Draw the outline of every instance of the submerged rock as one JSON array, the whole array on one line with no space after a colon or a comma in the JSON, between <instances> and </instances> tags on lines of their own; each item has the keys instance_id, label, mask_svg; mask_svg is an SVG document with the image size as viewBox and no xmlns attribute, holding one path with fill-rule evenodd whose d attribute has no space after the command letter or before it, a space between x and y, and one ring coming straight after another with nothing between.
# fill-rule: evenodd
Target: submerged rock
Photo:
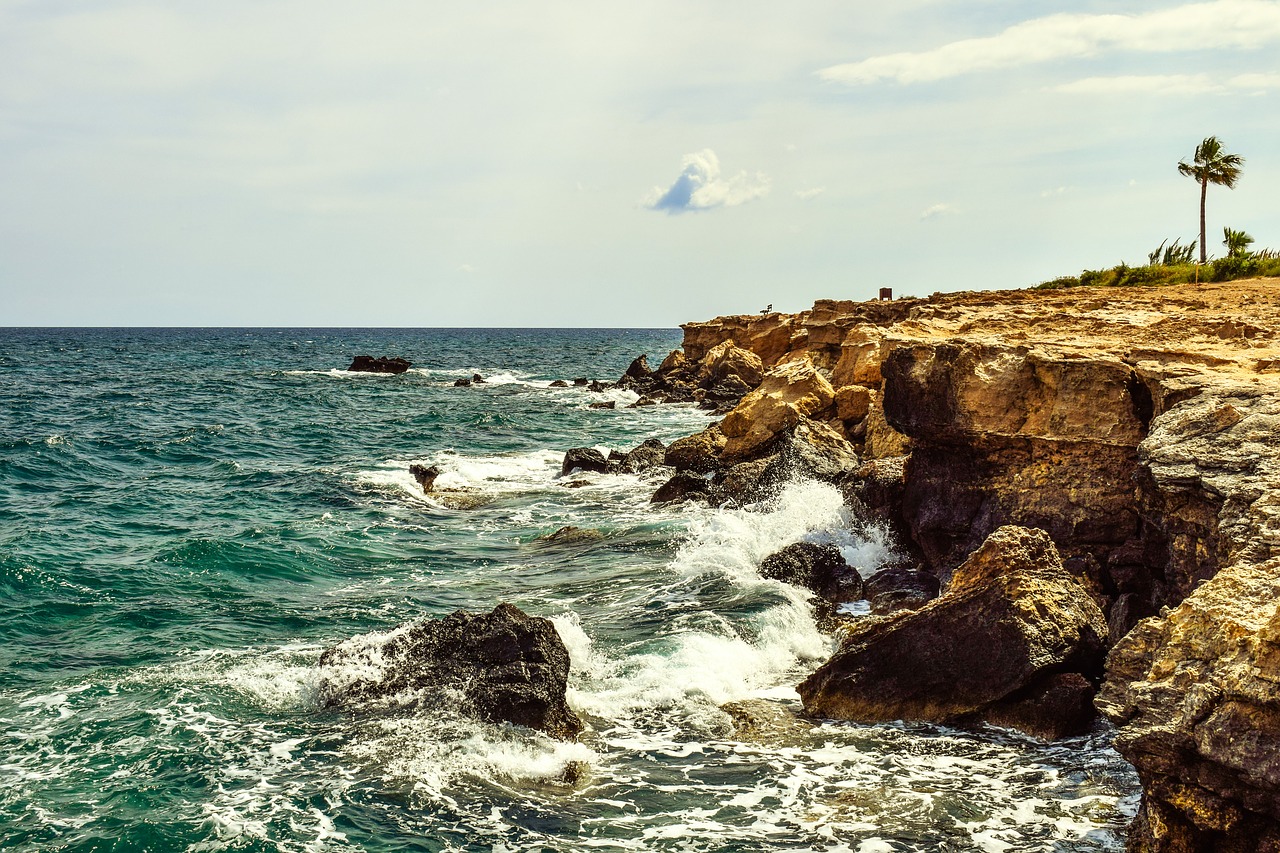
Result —
<instances>
[{"instance_id":1,"label":"submerged rock","mask_svg":"<svg viewBox=\"0 0 1280 853\"><path fill-rule=\"evenodd\" d=\"M602 531L592 528L583 528L572 525L566 525L551 533L545 534L536 538L533 543L544 545L578 544L603 540L605 535Z\"/></svg>"},{"instance_id":2,"label":"submerged rock","mask_svg":"<svg viewBox=\"0 0 1280 853\"><path fill-rule=\"evenodd\" d=\"M616 409L616 401L608 401L606 402L594 402L589 404L590 409Z\"/></svg>"},{"instance_id":3,"label":"submerged rock","mask_svg":"<svg viewBox=\"0 0 1280 853\"><path fill-rule=\"evenodd\" d=\"M465 378L457 378L454 383L454 387L470 387L472 384L472 380Z\"/></svg>"},{"instance_id":4,"label":"submerged rock","mask_svg":"<svg viewBox=\"0 0 1280 853\"><path fill-rule=\"evenodd\" d=\"M399 357L375 357L368 355L356 355L347 370L351 372L365 372L395 374L400 374L405 372L412 366L412 362Z\"/></svg>"},{"instance_id":5,"label":"submerged rock","mask_svg":"<svg viewBox=\"0 0 1280 853\"><path fill-rule=\"evenodd\" d=\"M569 383L564 380L555 380L550 383L549 387L556 388L565 388L569 387Z\"/></svg>"},{"instance_id":6,"label":"submerged rock","mask_svg":"<svg viewBox=\"0 0 1280 853\"><path fill-rule=\"evenodd\" d=\"M854 623L833 657L798 687L808 714L866 722L909 720L948 722L977 716L994 703L1019 698L1016 694L1051 674L1076 672L1092 679L1100 674L1106 624L1102 614L1080 583L1063 569L1051 539L1041 531L1007 526L996 531L954 574L948 593L919 610Z\"/></svg>"},{"instance_id":7,"label":"submerged rock","mask_svg":"<svg viewBox=\"0 0 1280 853\"><path fill-rule=\"evenodd\" d=\"M348 706L379 701L412 706L452 706L472 717L491 722L508 722L538 730L560 739L573 740L584 726L565 700L570 657L552 622L532 616L505 602L486 615L460 611L440 619L423 620L386 633L358 636L325 651L320 658L319 694L323 707Z\"/></svg>"}]
</instances>

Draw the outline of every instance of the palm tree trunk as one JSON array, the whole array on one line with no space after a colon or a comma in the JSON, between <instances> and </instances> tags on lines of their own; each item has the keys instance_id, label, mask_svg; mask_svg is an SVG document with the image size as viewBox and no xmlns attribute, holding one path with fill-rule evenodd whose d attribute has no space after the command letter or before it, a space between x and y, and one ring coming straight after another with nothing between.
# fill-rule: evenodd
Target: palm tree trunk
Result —
<instances>
[{"instance_id":1,"label":"palm tree trunk","mask_svg":"<svg viewBox=\"0 0 1280 853\"><path fill-rule=\"evenodd\" d=\"M1202 180L1202 188L1200 204L1200 263L1203 264L1207 262L1206 241L1206 217L1205 213L1208 178L1207 174Z\"/></svg>"}]
</instances>

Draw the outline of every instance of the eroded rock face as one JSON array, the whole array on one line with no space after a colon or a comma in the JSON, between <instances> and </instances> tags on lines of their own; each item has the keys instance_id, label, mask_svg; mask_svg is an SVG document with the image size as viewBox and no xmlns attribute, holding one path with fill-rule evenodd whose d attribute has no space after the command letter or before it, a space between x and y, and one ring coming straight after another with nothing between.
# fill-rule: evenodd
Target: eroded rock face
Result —
<instances>
[{"instance_id":1,"label":"eroded rock face","mask_svg":"<svg viewBox=\"0 0 1280 853\"><path fill-rule=\"evenodd\" d=\"M505 602L486 615L460 611L440 619L419 621L384 634L358 636L325 651L320 658L319 697L325 707L381 703L413 707L447 706L489 722L509 722L541 731L560 739L574 739L582 729L582 723L566 703L565 694L570 661L566 648L550 620L530 616Z\"/></svg>"},{"instance_id":2,"label":"eroded rock face","mask_svg":"<svg viewBox=\"0 0 1280 853\"><path fill-rule=\"evenodd\" d=\"M720 467L720 458L727 440L717 425L712 425L703 431L672 442L664 451L664 463L681 471L690 471L704 473L713 471Z\"/></svg>"},{"instance_id":3,"label":"eroded rock face","mask_svg":"<svg viewBox=\"0 0 1280 853\"><path fill-rule=\"evenodd\" d=\"M1131 849L1156 851L1277 849L1265 846L1280 842L1280 654L1280 558L1257 564L1238 563L1219 572L1163 618L1145 620L1114 647L1107 660L1107 679L1097 699L1097 707L1119 727L1115 746L1137 769L1145 790L1142 811L1131 830Z\"/></svg>"},{"instance_id":4,"label":"eroded rock face","mask_svg":"<svg viewBox=\"0 0 1280 853\"><path fill-rule=\"evenodd\" d=\"M898 720L953 721L981 713L987 707L1012 697L1044 677L1061 671L1095 676L1100 673L1106 624L1102 614L1077 581L1064 570L1051 540L1044 532L1008 526L997 530L955 573L946 594L920 609L854 624L833 657L798 687L806 710L814 715L865 722Z\"/></svg>"}]
</instances>

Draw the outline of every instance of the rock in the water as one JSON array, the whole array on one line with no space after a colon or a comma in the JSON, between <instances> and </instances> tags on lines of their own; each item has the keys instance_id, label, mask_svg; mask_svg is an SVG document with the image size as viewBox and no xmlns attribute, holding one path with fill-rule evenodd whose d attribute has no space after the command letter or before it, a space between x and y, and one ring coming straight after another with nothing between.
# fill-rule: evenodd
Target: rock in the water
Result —
<instances>
[{"instance_id":1,"label":"rock in the water","mask_svg":"<svg viewBox=\"0 0 1280 853\"><path fill-rule=\"evenodd\" d=\"M586 377L580 377L573 380L573 386L587 386L589 381Z\"/></svg>"},{"instance_id":2,"label":"rock in the water","mask_svg":"<svg viewBox=\"0 0 1280 853\"><path fill-rule=\"evenodd\" d=\"M763 559L759 572L763 577L778 580L808 589L830 602L839 604L861 599L863 583L858 571L847 564L838 547L830 544L823 545L807 542L796 542Z\"/></svg>"},{"instance_id":3,"label":"rock in the water","mask_svg":"<svg viewBox=\"0 0 1280 853\"><path fill-rule=\"evenodd\" d=\"M1106 623L1102 613L1079 582L1063 569L1056 550L1046 533L1025 528L999 528L954 574L948 593L920 609L855 623L832 658L798 687L807 713L868 723L901 719L946 722L982 713L988 706L1011 698L1049 674L1076 672L1092 678L1100 673Z\"/></svg>"},{"instance_id":4,"label":"rock in the water","mask_svg":"<svg viewBox=\"0 0 1280 853\"><path fill-rule=\"evenodd\" d=\"M594 402L588 405L590 409L607 409L611 410L616 408L616 401L609 401L605 402Z\"/></svg>"},{"instance_id":5,"label":"rock in the water","mask_svg":"<svg viewBox=\"0 0 1280 853\"><path fill-rule=\"evenodd\" d=\"M538 730L560 739L575 739L583 724L565 701L570 656L551 621L528 615L505 602L486 614L458 612L440 619L419 621L384 634L358 636L325 651L320 658L319 694L323 705L329 707L381 701L399 705L446 705L458 700L460 712L491 722L508 722Z\"/></svg>"},{"instance_id":6,"label":"rock in the water","mask_svg":"<svg viewBox=\"0 0 1280 853\"><path fill-rule=\"evenodd\" d=\"M681 471L676 474L659 488L651 498L651 503L664 503L694 499L709 499L710 485L707 480L700 476L689 472Z\"/></svg>"},{"instance_id":7,"label":"rock in the water","mask_svg":"<svg viewBox=\"0 0 1280 853\"><path fill-rule=\"evenodd\" d=\"M638 399L626 407L630 409L646 407L657 405L657 401L647 396L642 396Z\"/></svg>"},{"instance_id":8,"label":"rock in the water","mask_svg":"<svg viewBox=\"0 0 1280 853\"><path fill-rule=\"evenodd\" d=\"M631 379L645 379L652 375L654 371L649 366L647 360L647 355L643 354L632 361L624 373L624 378Z\"/></svg>"},{"instance_id":9,"label":"rock in the water","mask_svg":"<svg viewBox=\"0 0 1280 853\"><path fill-rule=\"evenodd\" d=\"M564 380L555 380L550 383L549 387L556 388L564 388L569 387L569 383Z\"/></svg>"},{"instance_id":10,"label":"rock in the water","mask_svg":"<svg viewBox=\"0 0 1280 853\"><path fill-rule=\"evenodd\" d=\"M471 380L473 384L484 384L486 380L480 374L476 373L472 375Z\"/></svg>"},{"instance_id":11,"label":"rock in the water","mask_svg":"<svg viewBox=\"0 0 1280 853\"><path fill-rule=\"evenodd\" d=\"M472 384L472 380L465 378L457 378L454 383L454 387L470 387Z\"/></svg>"},{"instance_id":12,"label":"rock in the water","mask_svg":"<svg viewBox=\"0 0 1280 853\"><path fill-rule=\"evenodd\" d=\"M936 576L908 566L889 566L864 581L863 594L870 603L872 612L878 615L886 615L903 610L918 610L939 596L940 584Z\"/></svg>"},{"instance_id":13,"label":"rock in the water","mask_svg":"<svg viewBox=\"0 0 1280 853\"><path fill-rule=\"evenodd\" d=\"M730 717L735 739L751 743L791 746L802 742L814 725L801 718L790 708L778 702L761 699L746 699L723 704L719 708Z\"/></svg>"},{"instance_id":14,"label":"rock in the water","mask_svg":"<svg viewBox=\"0 0 1280 853\"><path fill-rule=\"evenodd\" d=\"M600 451L594 448L581 447L569 449L566 454L562 463L561 476L567 475L575 469L586 472L608 473L609 468L608 461Z\"/></svg>"},{"instance_id":15,"label":"rock in the water","mask_svg":"<svg viewBox=\"0 0 1280 853\"><path fill-rule=\"evenodd\" d=\"M405 372L412 366L412 362L399 357L375 357L368 355L356 355L347 370L351 372L365 372L395 374L400 374Z\"/></svg>"},{"instance_id":16,"label":"rock in the water","mask_svg":"<svg viewBox=\"0 0 1280 853\"><path fill-rule=\"evenodd\" d=\"M423 466L419 464L411 464L409 469L410 473L422 488L424 492L431 492L434 486L435 481L442 472L437 465Z\"/></svg>"},{"instance_id":17,"label":"rock in the water","mask_svg":"<svg viewBox=\"0 0 1280 853\"><path fill-rule=\"evenodd\" d=\"M589 391L598 393L607 390L608 386L598 381L593 381L587 386Z\"/></svg>"},{"instance_id":18,"label":"rock in the water","mask_svg":"<svg viewBox=\"0 0 1280 853\"><path fill-rule=\"evenodd\" d=\"M618 470L623 473L630 474L637 474L663 464L665 456L665 446L661 440L655 438L651 438L646 440L640 445L630 451L619 461Z\"/></svg>"}]
</instances>

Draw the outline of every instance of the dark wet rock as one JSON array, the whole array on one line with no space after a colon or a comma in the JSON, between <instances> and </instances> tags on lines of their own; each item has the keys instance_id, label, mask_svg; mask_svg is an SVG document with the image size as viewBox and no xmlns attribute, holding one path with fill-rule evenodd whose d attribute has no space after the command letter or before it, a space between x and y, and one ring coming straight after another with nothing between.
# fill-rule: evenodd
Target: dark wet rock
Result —
<instances>
[{"instance_id":1,"label":"dark wet rock","mask_svg":"<svg viewBox=\"0 0 1280 853\"><path fill-rule=\"evenodd\" d=\"M783 484L775 479L778 469L774 456L763 459L740 463L716 472L712 482L721 501L726 501L738 505L746 505L767 499L777 493Z\"/></svg>"},{"instance_id":2,"label":"dark wet rock","mask_svg":"<svg viewBox=\"0 0 1280 853\"><path fill-rule=\"evenodd\" d=\"M410 473L422 488L424 492L430 492L433 490L435 481L442 472L437 465L423 466L419 464L411 464L409 470Z\"/></svg>"},{"instance_id":3,"label":"dark wet rock","mask_svg":"<svg viewBox=\"0 0 1280 853\"><path fill-rule=\"evenodd\" d=\"M564 388L569 387L569 383L564 380L555 380L550 383L549 387L556 388Z\"/></svg>"},{"instance_id":4,"label":"dark wet rock","mask_svg":"<svg viewBox=\"0 0 1280 853\"><path fill-rule=\"evenodd\" d=\"M618 469L621 473L636 474L664 464L665 452L665 446L661 440L654 438L650 438L624 455L619 461Z\"/></svg>"},{"instance_id":5,"label":"dark wet rock","mask_svg":"<svg viewBox=\"0 0 1280 853\"><path fill-rule=\"evenodd\" d=\"M674 476L661 486L654 494L651 499L651 503L659 503L680 502L693 499L708 500L711 486L706 479L696 474L688 472L677 472Z\"/></svg>"},{"instance_id":6,"label":"dark wet rock","mask_svg":"<svg viewBox=\"0 0 1280 853\"><path fill-rule=\"evenodd\" d=\"M589 409L607 409L611 410L616 408L616 401L609 401L605 402L596 402L589 404Z\"/></svg>"},{"instance_id":7,"label":"dark wet rock","mask_svg":"<svg viewBox=\"0 0 1280 853\"><path fill-rule=\"evenodd\" d=\"M470 387L472 384L472 380L465 378L460 378L455 380L454 387Z\"/></svg>"},{"instance_id":8,"label":"dark wet rock","mask_svg":"<svg viewBox=\"0 0 1280 853\"><path fill-rule=\"evenodd\" d=\"M836 545L796 542L765 558L761 563L760 572L762 577L781 581L808 589L828 601L836 604L861 600L863 583L858 571L847 564Z\"/></svg>"},{"instance_id":9,"label":"dark wet rock","mask_svg":"<svg viewBox=\"0 0 1280 853\"><path fill-rule=\"evenodd\" d=\"M351 372L364 372L394 374L400 374L405 372L412 366L412 362L399 357L375 357L368 355L356 355L347 370Z\"/></svg>"},{"instance_id":10,"label":"dark wet rock","mask_svg":"<svg viewBox=\"0 0 1280 853\"><path fill-rule=\"evenodd\" d=\"M320 658L319 694L323 707L348 707L378 702L402 706L447 706L457 702L459 711L487 722L508 722L538 730L560 739L573 740L584 726L564 699L570 662L566 648L550 620L531 616L504 602L487 614L460 611L442 618L419 621L387 633L355 637L325 651Z\"/></svg>"},{"instance_id":11,"label":"dark wet rock","mask_svg":"<svg viewBox=\"0 0 1280 853\"><path fill-rule=\"evenodd\" d=\"M586 377L580 377L574 379L572 384L575 386L587 386L589 381Z\"/></svg>"},{"instance_id":12,"label":"dark wet rock","mask_svg":"<svg viewBox=\"0 0 1280 853\"><path fill-rule=\"evenodd\" d=\"M587 480L572 480L574 481L564 482L560 484L562 487L572 489L582 488L591 485L591 482Z\"/></svg>"},{"instance_id":13,"label":"dark wet rock","mask_svg":"<svg viewBox=\"0 0 1280 853\"><path fill-rule=\"evenodd\" d=\"M1100 676L1106 625L1102 613L1076 578L1067 573L1050 538L1042 531L1002 526L955 573L946 594L919 610L853 622L834 656L798 687L808 714L866 722L901 720L948 722L984 716L985 708L1007 700L1016 704L1020 692L1033 688L1042 679L1053 674L1078 673L1091 681Z\"/></svg>"},{"instance_id":14,"label":"dark wet rock","mask_svg":"<svg viewBox=\"0 0 1280 853\"><path fill-rule=\"evenodd\" d=\"M725 444L725 438L717 426L713 425L699 433L676 440L667 447L664 458L664 463L681 471L691 471L701 473L711 472L720 467L719 456Z\"/></svg>"},{"instance_id":15,"label":"dark wet rock","mask_svg":"<svg viewBox=\"0 0 1280 853\"><path fill-rule=\"evenodd\" d=\"M471 380L472 384L484 384L486 380L479 374L477 373L472 375Z\"/></svg>"},{"instance_id":16,"label":"dark wet rock","mask_svg":"<svg viewBox=\"0 0 1280 853\"><path fill-rule=\"evenodd\" d=\"M561 476L567 475L575 469L585 472L607 473L609 469L607 458L596 448L580 447L570 449L566 454L562 463Z\"/></svg>"},{"instance_id":17,"label":"dark wet rock","mask_svg":"<svg viewBox=\"0 0 1280 853\"><path fill-rule=\"evenodd\" d=\"M897 543L910 543L909 527L904 514L903 504L906 488L906 463L908 457L900 456L868 460L864 462L841 480L840 485L845 504L859 510L861 515L887 524Z\"/></svg>"},{"instance_id":18,"label":"dark wet rock","mask_svg":"<svg viewBox=\"0 0 1280 853\"><path fill-rule=\"evenodd\" d=\"M598 381L593 381L587 386L589 391L598 393L607 390L609 386Z\"/></svg>"},{"instance_id":19,"label":"dark wet rock","mask_svg":"<svg viewBox=\"0 0 1280 853\"><path fill-rule=\"evenodd\" d=\"M632 409L657 405L657 401L647 396L642 396L637 400L626 407Z\"/></svg>"},{"instance_id":20,"label":"dark wet rock","mask_svg":"<svg viewBox=\"0 0 1280 853\"><path fill-rule=\"evenodd\" d=\"M992 725L1014 729L1044 740L1056 740L1085 733L1091 728L1096 717L1092 702L1096 692L1093 684L1080 673L1053 673L1042 678L1010 697L987 707L980 712L982 720Z\"/></svg>"},{"instance_id":21,"label":"dark wet rock","mask_svg":"<svg viewBox=\"0 0 1280 853\"><path fill-rule=\"evenodd\" d=\"M918 610L939 596L940 584L936 576L909 566L890 566L864 580L864 595L870 603L872 612L878 615L885 615L904 610Z\"/></svg>"},{"instance_id":22,"label":"dark wet rock","mask_svg":"<svg viewBox=\"0 0 1280 853\"><path fill-rule=\"evenodd\" d=\"M603 540L605 535L602 531L592 528L583 528L572 525L567 525L547 534L537 537L534 542L541 545L556 545L581 544Z\"/></svg>"}]
</instances>

